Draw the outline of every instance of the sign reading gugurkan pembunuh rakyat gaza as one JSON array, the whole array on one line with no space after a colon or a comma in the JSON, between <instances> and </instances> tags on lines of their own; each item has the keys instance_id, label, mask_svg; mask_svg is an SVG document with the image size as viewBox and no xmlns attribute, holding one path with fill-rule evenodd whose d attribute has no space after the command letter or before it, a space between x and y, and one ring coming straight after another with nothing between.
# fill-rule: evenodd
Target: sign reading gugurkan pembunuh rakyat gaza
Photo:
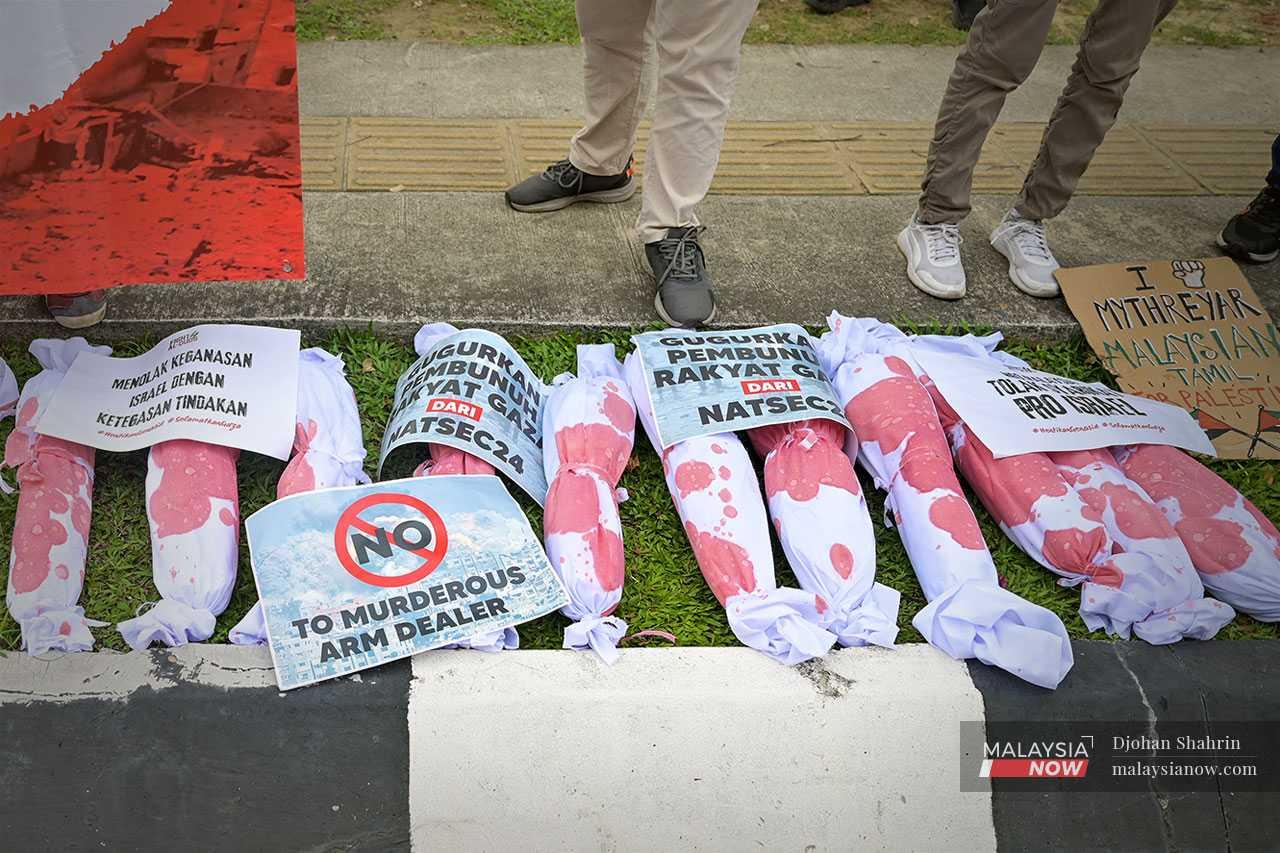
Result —
<instances>
[{"instance_id":1,"label":"sign reading gugurkan pembunuh rakyat gaza","mask_svg":"<svg viewBox=\"0 0 1280 853\"><path fill-rule=\"evenodd\" d=\"M663 448L693 437L819 417L848 426L835 393L821 367L810 336L797 324L781 324L751 329L704 333L672 329L638 335L633 338L645 369L646 386L651 399Z\"/></svg>"},{"instance_id":2,"label":"sign reading gugurkan pembunuh rakyat gaza","mask_svg":"<svg viewBox=\"0 0 1280 853\"><path fill-rule=\"evenodd\" d=\"M1258 297L1233 261L1222 258L1113 264L1059 270L1058 275L1067 303L1080 323L1091 346L1124 390L1181 406L1195 416L1222 458L1280 458L1280 333Z\"/></svg>"},{"instance_id":3,"label":"sign reading gugurkan pembunuh rakyat gaza","mask_svg":"<svg viewBox=\"0 0 1280 853\"><path fill-rule=\"evenodd\" d=\"M542 505L548 489L543 468L541 416L547 389L533 371L504 339L490 331L464 330L442 337L401 376L397 384L392 412L384 433L379 460L379 471L392 451L409 444L430 442L451 446L488 461Z\"/></svg>"},{"instance_id":4,"label":"sign reading gugurkan pembunuh rakyat gaza","mask_svg":"<svg viewBox=\"0 0 1280 853\"><path fill-rule=\"evenodd\" d=\"M120 359L86 352L77 356L37 424L37 432L108 451L127 452L172 439L188 439L261 453L283 460L289 458L294 436L300 332L276 328L223 324L198 326L171 335L143 355Z\"/></svg>"},{"instance_id":5,"label":"sign reading gugurkan pembunuh rakyat gaza","mask_svg":"<svg viewBox=\"0 0 1280 853\"><path fill-rule=\"evenodd\" d=\"M246 520L251 558L279 686L285 690L357 671L540 617L568 603L568 597L519 507L496 476L460 475L419 478L301 493L270 504Z\"/></svg>"}]
</instances>

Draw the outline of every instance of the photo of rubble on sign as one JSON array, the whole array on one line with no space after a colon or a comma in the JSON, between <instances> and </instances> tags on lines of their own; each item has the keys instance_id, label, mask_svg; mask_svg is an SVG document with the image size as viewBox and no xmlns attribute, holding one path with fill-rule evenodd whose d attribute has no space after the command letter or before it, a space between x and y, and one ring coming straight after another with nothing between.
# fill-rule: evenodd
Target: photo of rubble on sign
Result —
<instances>
[{"instance_id":1,"label":"photo of rubble on sign","mask_svg":"<svg viewBox=\"0 0 1280 853\"><path fill-rule=\"evenodd\" d=\"M304 275L294 0L134 0L106 3L64 0L36 3L0 0L0 193L0 294L70 293L125 284L204 280L298 279Z\"/></svg>"}]
</instances>

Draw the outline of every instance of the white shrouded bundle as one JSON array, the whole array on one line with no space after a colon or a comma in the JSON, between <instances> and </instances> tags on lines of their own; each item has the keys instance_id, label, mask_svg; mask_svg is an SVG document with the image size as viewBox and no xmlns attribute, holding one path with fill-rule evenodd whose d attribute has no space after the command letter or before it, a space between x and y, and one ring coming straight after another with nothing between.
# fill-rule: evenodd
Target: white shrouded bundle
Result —
<instances>
[{"instance_id":1,"label":"white shrouded bundle","mask_svg":"<svg viewBox=\"0 0 1280 853\"><path fill-rule=\"evenodd\" d=\"M4 361L0 358L0 421L14 414L16 410L19 393L17 381L12 371Z\"/></svg>"},{"instance_id":2,"label":"white shrouded bundle","mask_svg":"<svg viewBox=\"0 0 1280 853\"><path fill-rule=\"evenodd\" d=\"M544 510L544 538L548 558L570 594L570 603L560 611L574 622L565 629L563 648L595 650L607 664L618 660L617 644L626 633L626 622L612 614L621 599L625 562L617 487L632 451L635 432L635 407L612 344L577 347L578 374L557 376L543 412L543 462L549 489Z\"/></svg>"},{"instance_id":3,"label":"white shrouded bundle","mask_svg":"<svg viewBox=\"0 0 1280 853\"><path fill-rule=\"evenodd\" d=\"M1204 586L1221 600L1261 621L1280 621L1280 531L1251 501L1210 469L1177 448L1159 445L1140 445L1114 450L1126 475L1143 488L1156 503L1183 542Z\"/></svg>"},{"instance_id":4,"label":"white shrouded bundle","mask_svg":"<svg viewBox=\"0 0 1280 853\"><path fill-rule=\"evenodd\" d=\"M346 378L343 360L320 348L310 348L300 352L295 436L293 447L294 453L278 481L277 499L308 491L369 483L370 479L362 468L366 453L355 395ZM255 603L248 613L229 633L230 642L241 645L266 644L267 635L260 603Z\"/></svg>"},{"instance_id":5,"label":"white shrouded bundle","mask_svg":"<svg viewBox=\"0 0 1280 853\"><path fill-rule=\"evenodd\" d=\"M170 647L207 640L215 631L216 617L226 608L235 584L238 563L239 507L236 467L239 450L184 438L154 444L149 451L145 493L152 548L153 578L162 599L136 617L117 626L129 647L142 650L155 641Z\"/></svg>"},{"instance_id":6,"label":"white shrouded bundle","mask_svg":"<svg viewBox=\"0 0 1280 853\"><path fill-rule=\"evenodd\" d=\"M704 578L724 608L735 636L745 645L788 665L824 655L836 643L836 635L821 627L826 604L814 593L776 585L767 515L751 459L741 440L731 432L682 440L664 451L661 446L639 356L634 352L626 358L624 371L645 431L662 461L667 485Z\"/></svg>"},{"instance_id":7,"label":"white shrouded bundle","mask_svg":"<svg viewBox=\"0 0 1280 853\"><path fill-rule=\"evenodd\" d=\"M429 460L422 462L414 472L414 476L471 475L496 475L495 469L489 463L459 449L446 445L428 443ZM495 652L518 649L519 637L516 627L512 627L481 633L460 642L444 646L451 649L469 649L487 652ZM460 331L450 323L434 323L422 326L415 336L414 345L418 356L422 357L429 353L437 340Z\"/></svg>"},{"instance_id":8,"label":"white shrouded bundle","mask_svg":"<svg viewBox=\"0 0 1280 853\"><path fill-rule=\"evenodd\" d=\"M926 640L956 659L975 658L1043 687L1055 688L1069 671L1074 658L1065 628L1057 615L1002 588L990 553L952 465L951 452L931 396L900 349L901 332L877 321L846 318L834 313L829 318L831 331L820 340L819 355L857 437L857 447L849 446L886 494L886 511L900 535L928 603L912 620Z\"/></svg>"},{"instance_id":9,"label":"white shrouded bundle","mask_svg":"<svg viewBox=\"0 0 1280 853\"><path fill-rule=\"evenodd\" d=\"M1088 628L1128 638L1131 632L1151 644L1168 644L1184 638L1209 639L1235 616L1233 609L1206 597L1186 549L1144 489L1126 476L1108 449L1021 454L997 459L928 382L960 471L1006 534L1029 556L1062 578L1062 585L1081 585L1081 617ZM1003 365L1025 369L1026 362L994 349L1001 339L999 334L985 337L920 336L909 340L912 348L994 360Z\"/></svg>"},{"instance_id":10,"label":"white shrouded bundle","mask_svg":"<svg viewBox=\"0 0 1280 853\"><path fill-rule=\"evenodd\" d=\"M106 624L86 619L78 601L83 585L92 510L95 452L87 446L36 434L34 426L75 358L82 352L110 355L110 347L89 345L82 337L68 340L37 339L28 348L43 369L28 381L16 403L17 422L5 445L3 467L16 468L19 494L11 546L6 605L21 630L22 646L33 656L49 651L81 651L91 649L94 641L89 627ZM0 416L13 408L8 404L17 388L6 365L0 377Z\"/></svg>"},{"instance_id":11,"label":"white shrouded bundle","mask_svg":"<svg viewBox=\"0 0 1280 853\"><path fill-rule=\"evenodd\" d=\"M857 442L843 426L827 419L817 419L755 428L747 432L754 448L764 458L763 473L768 506L784 552L802 588L819 596L822 626L836 635L841 646L881 645L891 647L896 637L900 592L875 582L875 538L869 511L852 463L842 448L848 442Z\"/></svg>"}]
</instances>

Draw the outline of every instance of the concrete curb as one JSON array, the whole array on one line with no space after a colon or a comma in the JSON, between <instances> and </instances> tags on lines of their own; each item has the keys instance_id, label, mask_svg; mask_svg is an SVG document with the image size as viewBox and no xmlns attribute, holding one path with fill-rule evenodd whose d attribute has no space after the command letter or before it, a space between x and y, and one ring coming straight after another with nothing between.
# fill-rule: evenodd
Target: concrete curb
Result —
<instances>
[{"instance_id":1,"label":"concrete curb","mask_svg":"<svg viewBox=\"0 0 1280 853\"><path fill-rule=\"evenodd\" d=\"M306 193L309 278L304 282L207 283L122 288L113 294L107 321L92 331L93 340L109 341L170 332L201 322L250 322L322 331L341 326L367 326L408 340L422 323L441 320L505 332L648 325L653 322L652 279L631 228L639 203L576 206L552 215L518 214L507 209L496 193L325 193ZM1061 299L1037 300L1021 294L1008 282L1005 260L987 245L987 236L1011 201L1003 196L976 196L974 213L962 227L970 296L954 303L923 295L907 282L894 237L910 214L911 199L891 196L817 197L713 196L702 205L708 266L718 285L721 327L783 322L818 324L834 308L848 315L985 326L1024 336L1064 337L1078 328ZM1241 203L1238 198L1089 198L1080 198L1049 229L1063 265L1217 255L1213 237ZM0 334L20 339L60 333L36 299L4 299L0 301ZM1246 268L1245 272L1273 316L1280 316L1280 263Z\"/></svg>"},{"instance_id":2,"label":"concrete curb","mask_svg":"<svg viewBox=\"0 0 1280 853\"><path fill-rule=\"evenodd\" d=\"M842 651L790 670L742 648L629 649L612 669L585 652L432 653L284 695L276 690L266 650L203 645L130 654L88 653L44 661L13 653L0 658L0 779L7 792L0 830L14 849L340 849L585 850L912 849L1021 850L1048 847L1143 850L1265 849L1280 831L1280 817L1263 794L1079 794L1057 784L1037 793L1011 792L1000 783L969 794L959 790L962 721L1052 720L1274 720L1280 717L1279 641L1183 642L1171 647L1077 640L1076 666L1058 691L1042 691L980 664L954 662L926 645Z\"/></svg>"}]
</instances>

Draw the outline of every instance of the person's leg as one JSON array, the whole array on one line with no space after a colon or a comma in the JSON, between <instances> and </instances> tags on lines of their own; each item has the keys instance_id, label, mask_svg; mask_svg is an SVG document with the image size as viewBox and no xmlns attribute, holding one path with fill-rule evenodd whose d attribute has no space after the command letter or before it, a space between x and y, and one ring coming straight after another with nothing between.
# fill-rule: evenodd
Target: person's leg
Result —
<instances>
[{"instance_id":1,"label":"person's leg","mask_svg":"<svg viewBox=\"0 0 1280 853\"><path fill-rule=\"evenodd\" d=\"M1272 166L1267 178L1267 183L1269 187L1276 190L1280 190L1280 135L1277 136L1272 145Z\"/></svg>"},{"instance_id":2,"label":"person's leg","mask_svg":"<svg viewBox=\"0 0 1280 853\"><path fill-rule=\"evenodd\" d=\"M976 16L965 47L957 59L941 103L930 148L918 208L918 220L925 224L958 223L968 214L973 173L984 142L1009 93L1025 81L1037 63L1053 19L1057 0L989 0L987 7Z\"/></svg>"},{"instance_id":3,"label":"person's leg","mask_svg":"<svg viewBox=\"0 0 1280 853\"><path fill-rule=\"evenodd\" d=\"M658 53L658 82L653 122L646 155L644 193L637 228L658 286L654 305L662 318L673 325L694 327L711 320L715 313L714 297L701 248L697 239L700 228L695 209L709 189L718 161L740 62L742 40L756 7L756 0L657 0L654 19L654 36Z\"/></svg>"},{"instance_id":4,"label":"person's leg","mask_svg":"<svg viewBox=\"0 0 1280 853\"><path fill-rule=\"evenodd\" d=\"M549 212L580 202L618 203L631 197L636 189L630 165L637 127L644 108L644 70L651 37L654 0L577 0L576 10L583 43L585 104L584 125L572 138L568 157L508 189L504 195L509 206L520 212Z\"/></svg>"},{"instance_id":5,"label":"person's leg","mask_svg":"<svg viewBox=\"0 0 1280 853\"><path fill-rule=\"evenodd\" d=\"M643 204L636 226L645 244L664 238L668 229L698 225L695 208L707 193L717 165L740 62L741 42L756 7L755 0L656 0L654 31L658 54L658 80L652 128L646 156Z\"/></svg>"},{"instance_id":6,"label":"person's leg","mask_svg":"<svg viewBox=\"0 0 1280 853\"><path fill-rule=\"evenodd\" d=\"M1065 208L1089 162L1119 113L1124 96L1156 27L1176 5L1177 0L1101 0L1086 23L1077 60L1044 133L1040 150L1027 176L1015 210L1019 216L1033 221L1054 217Z\"/></svg>"},{"instance_id":7,"label":"person's leg","mask_svg":"<svg viewBox=\"0 0 1280 853\"><path fill-rule=\"evenodd\" d=\"M584 53L584 76L585 104L584 125L571 140L569 159L578 169L593 175L614 175L626 170L632 154L637 127L644 108L644 74L655 0L577 0L576 8Z\"/></svg>"},{"instance_id":8,"label":"person's leg","mask_svg":"<svg viewBox=\"0 0 1280 853\"><path fill-rule=\"evenodd\" d=\"M1003 106L1008 93L1024 82L1036 65L1056 9L1056 0L988 0L986 7L976 14L965 48L958 57L940 106L917 209L910 222L898 235L897 244L907 261L907 277L918 289L941 299L958 299L966 294L966 278L961 259L959 223L969 212L973 174L985 140Z\"/></svg>"},{"instance_id":9,"label":"person's leg","mask_svg":"<svg viewBox=\"0 0 1280 853\"><path fill-rule=\"evenodd\" d=\"M1272 167L1266 179L1267 185L1242 211L1231 218L1217 237L1217 244L1230 255L1239 259L1259 263L1273 261L1280 257L1280 135L1272 144Z\"/></svg>"}]
</instances>

